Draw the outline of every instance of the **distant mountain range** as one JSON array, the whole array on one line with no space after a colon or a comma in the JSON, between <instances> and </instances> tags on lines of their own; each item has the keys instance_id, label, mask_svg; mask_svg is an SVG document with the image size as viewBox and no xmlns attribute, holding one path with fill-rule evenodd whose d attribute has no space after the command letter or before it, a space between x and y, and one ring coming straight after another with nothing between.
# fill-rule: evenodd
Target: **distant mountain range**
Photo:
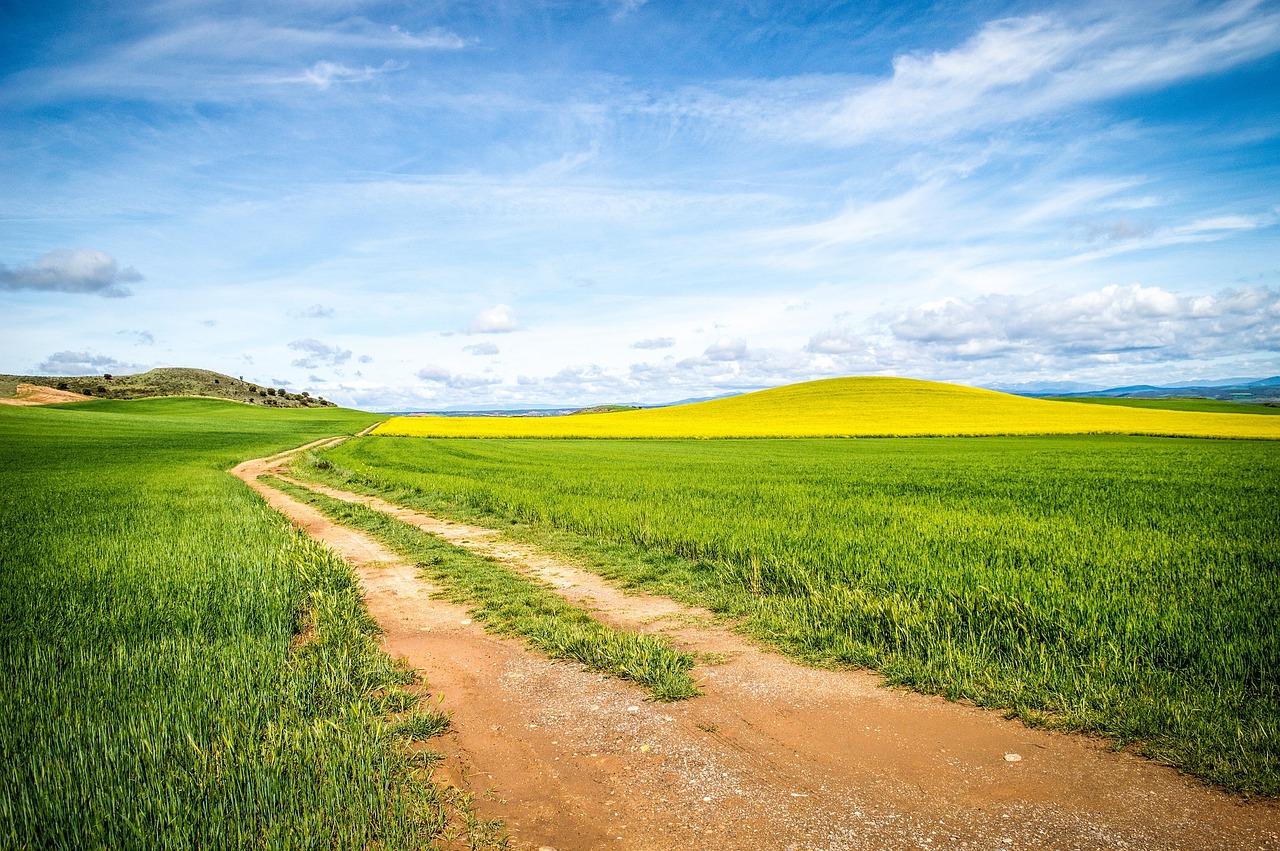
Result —
<instances>
[{"instance_id":1,"label":"distant mountain range","mask_svg":"<svg viewBox=\"0 0 1280 851\"><path fill-rule=\"evenodd\" d=\"M1280 402L1280 375L1261 379L1237 378L1208 381L1192 381L1176 382L1165 385L1134 385L1103 389L1099 389L1071 382L1052 383L1048 382L1016 385L994 386L989 388L1018 395L1040 398L1049 397L1097 397L1151 399L1178 398L1201 398L1228 401L1257 403Z\"/></svg>"}]
</instances>

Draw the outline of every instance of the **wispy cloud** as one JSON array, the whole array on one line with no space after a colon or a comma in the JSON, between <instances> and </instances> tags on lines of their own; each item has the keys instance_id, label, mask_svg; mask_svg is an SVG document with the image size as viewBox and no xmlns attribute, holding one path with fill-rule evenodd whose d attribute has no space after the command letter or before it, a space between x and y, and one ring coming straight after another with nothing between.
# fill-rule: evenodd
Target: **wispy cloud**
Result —
<instances>
[{"instance_id":1,"label":"wispy cloud","mask_svg":"<svg viewBox=\"0 0 1280 851\"><path fill-rule=\"evenodd\" d=\"M403 69L404 65L399 63L387 62L376 68L371 66L355 67L322 59L299 74L274 78L266 78L265 82L301 83L315 86L318 91L325 91L335 84L348 84L368 82L380 74Z\"/></svg>"},{"instance_id":2,"label":"wispy cloud","mask_svg":"<svg viewBox=\"0 0 1280 851\"><path fill-rule=\"evenodd\" d=\"M653 350L673 347L676 341L671 337L657 337L655 338L648 338L637 341L631 344L631 348L645 350Z\"/></svg>"},{"instance_id":3,"label":"wispy cloud","mask_svg":"<svg viewBox=\"0 0 1280 851\"><path fill-rule=\"evenodd\" d=\"M155 341L154 335L147 331L119 331L119 335L131 337L137 345L144 345L149 346L154 345Z\"/></svg>"},{"instance_id":4,"label":"wispy cloud","mask_svg":"<svg viewBox=\"0 0 1280 851\"><path fill-rule=\"evenodd\" d=\"M1103 100L1233 68L1280 50L1280 13L1256 0L1246 0L1163 18L1147 14L1146 10L1108 7L1102 15L1087 7L1072 14L1050 12L990 21L963 43L949 49L904 53L894 57L891 75L880 80L838 76L769 81L752 87L737 83L733 89L688 88L677 96L640 105L644 111L667 111L716 123L736 123L787 139L839 146L879 141L919 143L976 131L986 131Z\"/></svg>"}]
</instances>

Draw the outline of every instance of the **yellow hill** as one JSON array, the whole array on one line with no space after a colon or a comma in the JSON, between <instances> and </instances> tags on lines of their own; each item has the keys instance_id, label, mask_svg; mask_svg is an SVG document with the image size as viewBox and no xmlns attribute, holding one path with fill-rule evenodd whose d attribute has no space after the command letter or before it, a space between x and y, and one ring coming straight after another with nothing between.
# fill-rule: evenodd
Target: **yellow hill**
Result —
<instances>
[{"instance_id":1,"label":"yellow hill","mask_svg":"<svg viewBox=\"0 0 1280 851\"><path fill-rule=\"evenodd\" d=\"M674 407L563 417L396 417L380 425L373 434L442 437L701 438L758 437L950 436L1100 433L1280 439L1280 417L1143 409L1038 400L956 385L899 378L863 377L831 379L795 384L729 398Z\"/></svg>"}]
</instances>

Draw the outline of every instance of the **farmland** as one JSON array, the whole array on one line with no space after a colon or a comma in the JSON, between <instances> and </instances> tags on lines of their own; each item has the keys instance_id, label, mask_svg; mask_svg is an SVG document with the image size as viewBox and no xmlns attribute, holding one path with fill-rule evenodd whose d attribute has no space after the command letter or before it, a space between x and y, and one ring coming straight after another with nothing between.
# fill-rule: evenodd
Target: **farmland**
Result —
<instances>
[{"instance_id":1,"label":"farmland","mask_svg":"<svg viewBox=\"0 0 1280 851\"><path fill-rule=\"evenodd\" d=\"M379 426L376 434L430 437L663 438L953 436L1069 434L1131 434L1200 437L1280 439L1280 420L1252 413L1203 413L1207 409L1179 410L1167 406L1091 405L1019 397L982 389L900 378L862 377L813 381L700 403L652 409L583 414L567 417L396 417Z\"/></svg>"},{"instance_id":2,"label":"farmland","mask_svg":"<svg viewBox=\"0 0 1280 851\"><path fill-rule=\"evenodd\" d=\"M855 440L446 440L364 437L328 451L303 474L379 494L405 504L502 528L574 556L621 582L709 607L786 652L819 664L874 666L891 682L1005 709L1031 723L1098 732L1235 791L1280 795L1280 640L1274 628L1280 605L1275 589L1280 556L1280 444L1269 441L1217 441L1119 436L1003 438ZM601 414L572 419L601 421L630 414Z\"/></svg>"},{"instance_id":3,"label":"farmland","mask_svg":"<svg viewBox=\"0 0 1280 851\"><path fill-rule=\"evenodd\" d=\"M448 830L467 830L469 806L420 781L400 740L437 731L446 719L420 708L413 676L382 654L348 565L294 530L224 470L236 461L297 445L319 436L353 432L378 418L342 409L271 410L198 398L129 402L96 401L44 408L0 408L0 845L7 848L420 847Z\"/></svg>"}]
</instances>

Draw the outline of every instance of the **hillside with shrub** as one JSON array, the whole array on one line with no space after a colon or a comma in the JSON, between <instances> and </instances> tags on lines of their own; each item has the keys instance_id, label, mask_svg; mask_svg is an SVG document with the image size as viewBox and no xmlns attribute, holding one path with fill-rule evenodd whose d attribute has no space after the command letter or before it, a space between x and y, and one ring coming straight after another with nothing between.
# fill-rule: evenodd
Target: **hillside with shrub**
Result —
<instances>
[{"instance_id":1,"label":"hillside with shrub","mask_svg":"<svg viewBox=\"0 0 1280 851\"><path fill-rule=\"evenodd\" d=\"M171 396L199 396L226 399L251 404L282 408L315 407L331 407L334 403L305 391L295 392L282 388L265 386L208 370L187 368L156 368L147 372L133 375L37 376L0 375L0 399L18 396L18 384L31 384L90 397L122 400Z\"/></svg>"}]
</instances>

